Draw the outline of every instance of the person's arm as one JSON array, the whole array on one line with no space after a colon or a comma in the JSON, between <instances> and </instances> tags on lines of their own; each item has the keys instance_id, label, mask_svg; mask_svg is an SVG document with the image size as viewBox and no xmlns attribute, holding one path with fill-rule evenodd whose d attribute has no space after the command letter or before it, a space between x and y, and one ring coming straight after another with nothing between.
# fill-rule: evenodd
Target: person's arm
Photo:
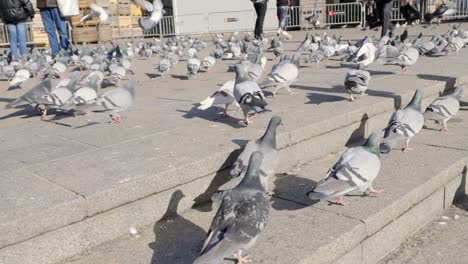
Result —
<instances>
[{"instance_id":1,"label":"person's arm","mask_svg":"<svg viewBox=\"0 0 468 264\"><path fill-rule=\"evenodd\" d=\"M31 18L33 18L35 14L35 12L32 4L30 0L20 0L23 7Z\"/></svg>"}]
</instances>

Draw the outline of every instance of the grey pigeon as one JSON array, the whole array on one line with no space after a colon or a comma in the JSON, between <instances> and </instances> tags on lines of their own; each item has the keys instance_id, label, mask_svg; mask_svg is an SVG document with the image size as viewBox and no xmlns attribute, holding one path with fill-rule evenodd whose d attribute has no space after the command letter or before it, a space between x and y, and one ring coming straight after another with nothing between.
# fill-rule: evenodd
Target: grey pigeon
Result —
<instances>
[{"instance_id":1,"label":"grey pigeon","mask_svg":"<svg viewBox=\"0 0 468 264\"><path fill-rule=\"evenodd\" d=\"M154 7L152 3L146 0L133 0L133 1L137 6L141 7L141 9L147 12L152 12L154 11Z\"/></svg>"},{"instance_id":2,"label":"grey pigeon","mask_svg":"<svg viewBox=\"0 0 468 264\"><path fill-rule=\"evenodd\" d=\"M42 82L35 86L23 95L12 102L6 105L6 108L12 108L20 106L29 105L35 104L35 100L40 97L44 95L49 94L52 88L52 86L50 78L45 78Z\"/></svg>"},{"instance_id":3,"label":"grey pigeon","mask_svg":"<svg viewBox=\"0 0 468 264\"><path fill-rule=\"evenodd\" d=\"M415 64L419 57L419 52L417 49L413 48L410 47L409 49L403 50L397 58L388 61L387 64L395 65L399 65L403 70L404 74L406 74L408 66Z\"/></svg>"},{"instance_id":4,"label":"grey pigeon","mask_svg":"<svg viewBox=\"0 0 468 264\"><path fill-rule=\"evenodd\" d=\"M160 21L162 19L163 15L163 4L161 0L153 0L153 10L150 17L143 17L139 19L139 24L142 29L146 31L153 29Z\"/></svg>"},{"instance_id":5,"label":"grey pigeon","mask_svg":"<svg viewBox=\"0 0 468 264\"><path fill-rule=\"evenodd\" d=\"M250 124L249 116L249 112L254 111L254 114L259 113L266 111L265 107L268 106L264 95L258 84L254 81L249 80L248 74L248 70L246 66L242 64L238 64L235 66L236 72L236 80L234 88L234 97L237 103L238 102L240 106L243 111L244 116L246 125Z\"/></svg>"},{"instance_id":6,"label":"grey pigeon","mask_svg":"<svg viewBox=\"0 0 468 264\"><path fill-rule=\"evenodd\" d=\"M187 64L188 76L190 78L195 78L195 77L200 69L201 65L201 61L197 58L196 57L192 57L187 60Z\"/></svg>"},{"instance_id":7,"label":"grey pigeon","mask_svg":"<svg viewBox=\"0 0 468 264\"><path fill-rule=\"evenodd\" d=\"M282 61L276 66L272 70L268 77L268 81L266 83L262 83L262 88L265 88L271 85L276 87L273 92L273 96L276 96L277 91L282 88L286 88L290 93L292 95L297 94L290 89L290 85L295 81L296 81L299 75L299 69L300 65L301 53L297 52L292 56L291 60L286 60Z\"/></svg>"},{"instance_id":8,"label":"grey pigeon","mask_svg":"<svg viewBox=\"0 0 468 264\"><path fill-rule=\"evenodd\" d=\"M263 156L260 152L254 152L251 156L246 174L243 180L236 188L222 193L219 198L220 206L212 222L205 242L199 256L194 262L194 264L217 264L222 263L224 259L235 255L238 264L245 264L252 261L246 256L242 256L242 251L246 251L253 247L253 246L266 225L269 217L270 199L260 181L259 170L262 164Z\"/></svg>"},{"instance_id":9,"label":"grey pigeon","mask_svg":"<svg viewBox=\"0 0 468 264\"><path fill-rule=\"evenodd\" d=\"M391 150L400 140L405 139L405 144L403 151L413 150L409 147L409 143L412 137L414 137L422 128L424 124L424 117L421 111L421 102L423 94L422 90L417 89L412 99L408 105L403 109L401 109L393 113L391 117L387 127L385 129L385 135L383 141L381 145L381 152L385 154L389 153Z\"/></svg>"},{"instance_id":10,"label":"grey pigeon","mask_svg":"<svg viewBox=\"0 0 468 264\"><path fill-rule=\"evenodd\" d=\"M95 112L109 112L111 118L114 123L121 123L121 118L119 113L125 110L132 105L133 101L134 101L135 91L137 84L136 82L131 80L126 85L124 88L116 88L106 92L96 98L96 99L93 103L89 104L80 105L72 109L80 113Z\"/></svg>"},{"instance_id":11,"label":"grey pigeon","mask_svg":"<svg viewBox=\"0 0 468 264\"><path fill-rule=\"evenodd\" d=\"M201 70L206 71L206 72L216 64L216 58L213 56L208 56L202 60L200 66Z\"/></svg>"},{"instance_id":12,"label":"grey pigeon","mask_svg":"<svg viewBox=\"0 0 468 264\"><path fill-rule=\"evenodd\" d=\"M349 72L348 72L345 78L345 83L344 81L345 87L346 89L349 94L351 102L352 101L354 101L353 93L354 94L366 95L366 91L368 87L370 81L370 77L371 77L369 72L364 70L353 70Z\"/></svg>"},{"instance_id":13,"label":"grey pigeon","mask_svg":"<svg viewBox=\"0 0 468 264\"><path fill-rule=\"evenodd\" d=\"M317 183L315 187L307 194L310 199L315 200L321 200L338 198L337 204L345 206L349 204L343 200L343 195L347 194L354 191L359 191L371 194L378 194L384 191L372 188L372 183L378 175L381 167L380 154L380 150L379 146L382 138L382 132L376 132L370 136L365 145L351 148L345 152L328 172L326 177Z\"/></svg>"},{"instance_id":14,"label":"grey pigeon","mask_svg":"<svg viewBox=\"0 0 468 264\"><path fill-rule=\"evenodd\" d=\"M278 160L278 154L276 148L276 131L278 126L282 124L282 119L278 116L272 117L264 134L262 137L256 140L249 141L245 146L243 150L237 158L230 171L231 180L219 188L220 191L231 189L238 185L242 180L245 175L247 168L249 159L252 153L256 151L260 151L264 157L260 171L260 180L265 189L268 189L268 177L274 174Z\"/></svg>"},{"instance_id":15,"label":"grey pigeon","mask_svg":"<svg viewBox=\"0 0 468 264\"><path fill-rule=\"evenodd\" d=\"M425 120L433 120L442 127L442 131L448 131L447 125L447 121L449 120L458 113L460 107L459 98L461 97L463 90L463 86L457 86L451 94L437 98L429 105L424 113Z\"/></svg>"}]
</instances>

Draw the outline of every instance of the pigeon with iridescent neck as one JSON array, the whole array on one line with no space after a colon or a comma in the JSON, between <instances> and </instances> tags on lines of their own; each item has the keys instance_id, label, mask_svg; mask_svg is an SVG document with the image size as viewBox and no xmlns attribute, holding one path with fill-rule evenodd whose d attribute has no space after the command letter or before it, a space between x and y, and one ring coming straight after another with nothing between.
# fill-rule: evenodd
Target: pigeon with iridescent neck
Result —
<instances>
[{"instance_id":1,"label":"pigeon with iridescent neck","mask_svg":"<svg viewBox=\"0 0 468 264\"><path fill-rule=\"evenodd\" d=\"M263 161L263 156L261 152L254 152L249 158L249 164L245 176L239 185L235 188L222 193L219 197L220 206L211 224L204 244L199 256L194 262L194 264L218 264L223 263L224 259L234 255L238 264L245 264L253 261L247 256L243 256L242 251L246 251L253 247L259 236L265 227L269 218L270 198L267 194L260 180L259 170Z\"/></svg>"},{"instance_id":2,"label":"pigeon with iridescent neck","mask_svg":"<svg viewBox=\"0 0 468 264\"><path fill-rule=\"evenodd\" d=\"M385 154L389 153L394 146L398 143L403 140L405 140L403 151L409 151L413 149L409 147L410 140L422 129L424 122L424 117L421 111L421 102L423 94L422 90L417 89L412 99L408 105L403 109L401 109L393 113L392 117L391 117L387 127L384 129L385 133L383 141L381 145L381 152Z\"/></svg>"},{"instance_id":3,"label":"pigeon with iridescent neck","mask_svg":"<svg viewBox=\"0 0 468 264\"><path fill-rule=\"evenodd\" d=\"M354 191L360 191L369 195L376 195L382 193L383 190L373 189L372 183L378 175L381 167L380 154L380 144L383 132L376 132L370 136L365 145L351 148L346 151L342 155L332 168L328 171L327 175L323 180L319 181L313 189L307 194L310 199L315 200L329 200L338 198L337 204L344 206L349 204L343 200L343 196Z\"/></svg>"}]
</instances>

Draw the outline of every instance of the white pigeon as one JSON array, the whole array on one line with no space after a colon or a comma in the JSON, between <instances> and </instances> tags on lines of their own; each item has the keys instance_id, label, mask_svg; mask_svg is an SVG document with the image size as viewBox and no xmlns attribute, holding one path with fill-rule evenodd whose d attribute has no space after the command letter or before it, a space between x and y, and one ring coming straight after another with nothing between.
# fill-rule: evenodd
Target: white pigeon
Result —
<instances>
[{"instance_id":1,"label":"white pigeon","mask_svg":"<svg viewBox=\"0 0 468 264\"><path fill-rule=\"evenodd\" d=\"M357 62L359 65L360 69L363 69L374 62L376 57L377 50L373 43L369 42L368 42L364 44L363 44L361 48L357 51L356 58L357 58Z\"/></svg>"},{"instance_id":2,"label":"white pigeon","mask_svg":"<svg viewBox=\"0 0 468 264\"><path fill-rule=\"evenodd\" d=\"M83 24L85 22L90 20L94 17L98 17L99 19L99 24L105 23L109 18L110 17L106 10L100 6L94 3L89 3L89 11L85 13L81 19L80 20L78 24L79 25Z\"/></svg>"},{"instance_id":3,"label":"white pigeon","mask_svg":"<svg viewBox=\"0 0 468 264\"><path fill-rule=\"evenodd\" d=\"M382 132L376 132L371 135L364 146L354 147L349 149L345 152L328 172L326 177L317 183L315 187L307 194L310 199L315 200L321 200L338 198L337 204L344 206L349 204L343 200L343 196L354 191L359 191L369 194L379 194L384 191L372 188L372 183L379 174L381 166L379 145L382 137Z\"/></svg>"},{"instance_id":4,"label":"white pigeon","mask_svg":"<svg viewBox=\"0 0 468 264\"><path fill-rule=\"evenodd\" d=\"M144 0L133 0L134 3L142 9L147 12L151 12L150 13L154 11L154 7L152 3L148 1Z\"/></svg>"},{"instance_id":5,"label":"white pigeon","mask_svg":"<svg viewBox=\"0 0 468 264\"><path fill-rule=\"evenodd\" d=\"M163 5L161 1L162 0L153 0L153 10L150 17L143 17L139 19L139 24L142 29L146 31L148 31L152 29L159 23L163 16Z\"/></svg>"},{"instance_id":6,"label":"white pigeon","mask_svg":"<svg viewBox=\"0 0 468 264\"><path fill-rule=\"evenodd\" d=\"M234 88L235 84L235 79L232 79L223 84L219 90L215 92L210 96L200 102L200 106L197 108L204 111L214 105L225 105L224 111L224 115L227 116L227 110L229 106L233 104L237 107L240 108L239 104L236 102L233 93Z\"/></svg>"},{"instance_id":7,"label":"white pigeon","mask_svg":"<svg viewBox=\"0 0 468 264\"><path fill-rule=\"evenodd\" d=\"M21 69L16 72L14 78L10 81L9 86L12 87L19 86L23 83L31 78L31 74L28 70L24 69Z\"/></svg>"},{"instance_id":8,"label":"white pigeon","mask_svg":"<svg viewBox=\"0 0 468 264\"><path fill-rule=\"evenodd\" d=\"M290 86L293 82L297 80L299 73L299 67L301 55L301 52L297 52L292 56L291 60L284 60L274 67L268 77L269 83L262 83L262 88L265 88L271 85L276 87L273 92L273 96L276 96L277 91L282 88L286 88L291 95L297 94L291 90Z\"/></svg>"}]
</instances>

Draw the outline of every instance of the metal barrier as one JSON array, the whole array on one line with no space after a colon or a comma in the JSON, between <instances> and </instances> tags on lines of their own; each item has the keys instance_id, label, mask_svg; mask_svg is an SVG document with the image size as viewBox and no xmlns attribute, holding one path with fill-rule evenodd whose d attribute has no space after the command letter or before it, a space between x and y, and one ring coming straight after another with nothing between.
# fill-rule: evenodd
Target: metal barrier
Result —
<instances>
[{"instance_id":1,"label":"metal barrier","mask_svg":"<svg viewBox=\"0 0 468 264\"><path fill-rule=\"evenodd\" d=\"M175 35L175 29L174 16L166 16L161 19L161 20L158 26L148 31L143 31L143 36L146 37L161 37Z\"/></svg>"},{"instance_id":2,"label":"metal barrier","mask_svg":"<svg viewBox=\"0 0 468 264\"><path fill-rule=\"evenodd\" d=\"M310 6L300 7L300 16L302 16L301 23L301 27L308 27L308 23L305 19L310 16L317 14L318 18L318 22L322 25L328 25L332 26L339 25L361 25L365 20L365 5L360 2L351 2L353 3L331 4L314 4L314 6Z\"/></svg>"},{"instance_id":3,"label":"metal barrier","mask_svg":"<svg viewBox=\"0 0 468 264\"><path fill-rule=\"evenodd\" d=\"M30 45L36 45L41 44L48 45L48 39L43 39L39 41L39 40L34 38L34 23L30 22L26 22L27 30L27 44ZM0 46L6 46L10 43L7 25L3 23L0 23ZM72 41L71 27L70 23L66 20L66 25L69 39L70 43L74 43ZM57 35L58 37L58 32Z\"/></svg>"}]
</instances>

